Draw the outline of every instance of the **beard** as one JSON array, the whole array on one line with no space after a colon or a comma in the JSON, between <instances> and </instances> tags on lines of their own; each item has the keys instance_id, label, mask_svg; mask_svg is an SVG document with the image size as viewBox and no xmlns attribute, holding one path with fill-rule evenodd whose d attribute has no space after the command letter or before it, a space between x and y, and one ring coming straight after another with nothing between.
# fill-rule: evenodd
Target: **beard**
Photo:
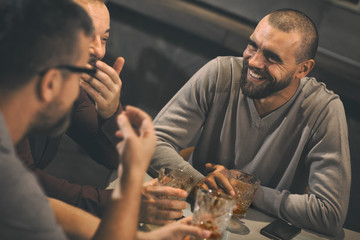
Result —
<instances>
[{"instance_id":1,"label":"beard","mask_svg":"<svg viewBox=\"0 0 360 240\"><path fill-rule=\"evenodd\" d=\"M248 59L243 59L243 67L240 80L240 87L244 95L252 99L260 99L265 98L287 87L291 84L295 70L287 75L284 79L278 79L280 80L275 79L270 75L266 69L263 70L252 67L249 68ZM250 68L254 73L259 74L265 77L265 81L261 84L256 84L247 79L247 75Z\"/></svg>"},{"instance_id":2,"label":"beard","mask_svg":"<svg viewBox=\"0 0 360 240\"><path fill-rule=\"evenodd\" d=\"M68 111L59 116L59 102L55 100L47 106L44 110L40 112L35 116L34 120L30 126L29 134L46 134L52 137L58 136L62 134L66 131L70 124L71 120L71 110Z\"/></svg>"},{"instance_id":3,"label":"beard","mask_svg":"<svg viewBox=\"0 0 360 240\"><path fill-rule=\"evenodd\" d=\"M91 66L96 67L96 65L95 65L98 60L101 60L99 58L92 54L90 56L89 62L88 62Z\"/></svg>"}]
</instances>

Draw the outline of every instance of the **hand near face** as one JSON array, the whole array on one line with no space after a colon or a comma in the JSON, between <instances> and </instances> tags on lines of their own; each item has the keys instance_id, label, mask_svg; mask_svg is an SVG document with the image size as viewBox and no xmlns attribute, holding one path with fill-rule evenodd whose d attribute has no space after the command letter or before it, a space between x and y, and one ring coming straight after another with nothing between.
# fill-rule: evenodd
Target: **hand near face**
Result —
<instances>
[{"instance_id":1,"label":"hand near face","mask_svg":"<svg viewBox=\"0 0 360 240\"><path fill-rule=\"evenodd\" d=\"M186 209L187 205L185 201L174 199L168 199L168 197L172 198L176 198L185 199L187 196L187 192L181 189L171 187L167 186L161 186L157 185L158 182L156 178L150 181L145 183L143 188L141 206L139 220L140 222L153 224L158 225L164 225L175 221L173 220L179 218L183 215L182 209Z\"/></svg>"},{"instance_id":2,"label":"hand near face","mask_svg":"<svg viewBox=\"0 0 360 240\"><path fill-rule=\"evenodd\" d=\"M217 165L209 163L208 164L207 162L205 166L207 170L211 171L209 174L196 185L196 189L202 188L205 189L212 189L220 191L224 191L224 192L233 196L235 195L235 192L233 188L228 179L228 169L221 165Z\"/></svg>"},{"instance_id":3,"label":"hand near face","mask_svg":"<svg viewBox=\"0 0 360 240\"><path fill-rule=\"evenodd\" d=\"M100 116L104 119L110 118L117 110L119 106L120 102L120 94L121 90L122 82L119 75L123 67L125 61L123 57L118 57L112 67L103 62L99 60L95 63L95 66L98 70L94 77L86 76L82 76L82 80L80 82L81 85L85 90L91 97L95 102L95 106L96 110Z\"/></svg>"},{"instance_id":4,"label":"hand near face","mask_svg":"<svg viewBox=\"0 0 360 240\"><path fill-rule=\"evenodd\" d=\"M202 239L210 237L211 233L210 231L202 229L198 227L189 225L191 224L192 217L191 216L165 226L150 232L139 232L136 239L140 240L144 239L149 240L178 240L189 239L188 237L189 235L193 236L197 239Z\"/></svg>"},{"instance_id":5,"label":"hand near face","mask_svg":"<svg viewBox=\"0 0 360 240\"><path fill-rule=\"evenodd\" d=\"M124 173L126 173L130 170L137 171L142 175L147 170L149 163L155 150L156 142L156 138L154 128L151 117L143 111L135 107L127 106L123 112L119 115L117 119L119 127L119 131L116 132L116 136L122 139L117 146Z\"/></svg>"}]
</instances>

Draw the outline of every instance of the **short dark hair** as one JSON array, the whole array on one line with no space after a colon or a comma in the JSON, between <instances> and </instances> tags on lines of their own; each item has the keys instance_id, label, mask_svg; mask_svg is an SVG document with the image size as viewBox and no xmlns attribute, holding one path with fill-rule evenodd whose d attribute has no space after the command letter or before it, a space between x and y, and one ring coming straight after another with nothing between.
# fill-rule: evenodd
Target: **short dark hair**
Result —
<instances>
[{"instance_id":1,"label":"short dark hair","mask_svg":"<svg viewBox=\"0 0 360 240\"><path fill-rule=\"evenodd\" d=\"M40 72L48 68L63 64L71 64L77 61L80 56L78 41L81 32L90 37L93 32L93 28L91 20L85 10L71 0L0 0L0 87L3 89L15 89L27 83L31 78Z\"/></svg>"},{"instance_id":2,"label":"short dark hair","mask_svg":"<svg viewBox=\"0 0 360 240\"><path fill-rule=\"evenodd\" d=\"M269 14L268 20L270 25L284 32L297 31L302 35L302 42L300 46L296 57L298 62L304 61L310 59L314 59L317 51L318 45L318 32L315 23L305 14L297 10L291 9L279 9Z\"/></svg>"}]
</instances>

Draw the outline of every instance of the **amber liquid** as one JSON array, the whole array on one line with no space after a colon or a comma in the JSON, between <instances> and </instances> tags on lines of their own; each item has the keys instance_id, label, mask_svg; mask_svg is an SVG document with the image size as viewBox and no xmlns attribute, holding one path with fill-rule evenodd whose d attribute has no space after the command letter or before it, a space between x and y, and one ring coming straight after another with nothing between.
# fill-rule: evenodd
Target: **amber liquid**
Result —
<instances>
[{"instance_id":1,"label":"amber liquid","mask_svg":"<svg viewBox=\"0 0 360 240\"><path fill-rule=\"evenodd\" d=\"M246 210L242 209L238 204L237 207L233 212L233 214L237 214L244 215L246 212Z\"/></svg>"},{"instance_id":2,"label":"amber liquid","mask_svg":"<svg viewBox=\"0 0 360 240\"><path fill-rule=\"evenodd\" d=\"M237 207L233 212L234 215L240 215L244 216L246 212L252 201L253 196L254 196L253 192L254 192L249 183L247 183L239 181L235 185L234 183L234 188L236 196L235 196L237 200L236 207Z\"/></svg>"},{"instance_id":3,"label":"amber liquid","mask_svg":"<svg viewBox=\"0 0 360 240\"><path fill-rule=\"evenodd\" d=\"M216 226L214 226L213 222L209 221L205 221L207 222L201 222L201 223L197 225L202 228L210 231L211 233L210 237L205 239L212 240L217 240L221 238L221 234L217 231L218 229L218 227Z\"/></svg>"}]
</instances>

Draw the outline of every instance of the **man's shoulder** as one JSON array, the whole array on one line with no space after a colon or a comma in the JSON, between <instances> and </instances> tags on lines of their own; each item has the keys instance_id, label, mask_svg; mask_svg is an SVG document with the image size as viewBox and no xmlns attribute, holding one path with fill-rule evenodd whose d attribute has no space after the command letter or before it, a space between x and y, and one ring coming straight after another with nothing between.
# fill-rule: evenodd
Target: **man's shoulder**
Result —
<instances>
[{"instance_id":1,"label":"man's shoulder","mask_svg":"<svg viewBox=\"0 0 360 240\"><path fill-rule=\"evenodd\" d=\"M241 67L242 69L243 59L242 57L230 56L219 56L216 58L217 64L222 65L229 65L235 67Z\"/></svg>"},{"instance_id":2,"label":"man's shoulder","mask_svg":"<svg viewBox=\"0 0 360 240\"><path fill-rule=\"evenodd\" d=\"M303 97L302 107L308 110L313 109L317 109L321 111L326 108L330 105L332 106L343 107L342 103L339 96L331 90L327 88L325 83L317 81L314 77L308 77L301 79L302 85L301 93Z\"/></svg>"},{"instance_id":3,"label":"man's shoulder","mask_svg":"<svg viewBox=\"0 0 360 240\"><path fill-rule=\"evenodd\" d=\"M229 94L232 89L238 89L239 82L241 74L243 61L243 57L227 56L218 56L209 62L206 66L202 71L213 77L206 80L212 79L211 83L215 86L215 90L216 94L223 93Z\"/></svg>"}]
</instances>

